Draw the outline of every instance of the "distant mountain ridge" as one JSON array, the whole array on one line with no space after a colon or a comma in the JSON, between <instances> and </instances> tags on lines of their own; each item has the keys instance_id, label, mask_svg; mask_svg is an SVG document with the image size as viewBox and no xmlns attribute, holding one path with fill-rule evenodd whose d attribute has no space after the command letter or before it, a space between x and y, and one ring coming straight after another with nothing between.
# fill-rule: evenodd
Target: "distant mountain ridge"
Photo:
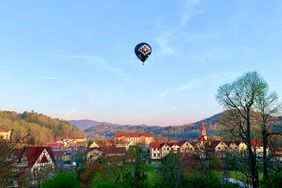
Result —
<instances>
[{"instance_id":1,"label":"distant mountain ridge","mask_svg":"<svg viewBox=\"0 0 282 188\"><path fill-rule=\"evenodd\" d=\"M82 119L84 120L70 120L69 122L74 125L75 125L81 129L84 130L89 129L89 128L101 125L107 125L105 126L111 125L111 126L115 125L119 125L120 124L115 124L107 122L100 122L92 120L86 119Z\"/></svg>"},{"instance_id":2,"label":"distant mountain ridge","mask_svg":"<svg viewBox=\"0 0 282 188\"><path fill-rule=\"evenodd\" d=\"M194 122L196 123L187 124L179 126L165 126L141 125L126 125L116 124L105 122L99 122L92 120L70 120L70 123L75 125L80 128L83 129L86 134L89 138L109 138L113 137L113 136L116 131L127 132L152 132L158 137L165 137L179 140L180 139L193 139L197 138L200 134L200 130L201 124L204 120L208 131L208 134L217 135L219 131L218 124L219 120L223 113L220 113L200 121Z\"/></svg>"},{"instance_id":3,"label":"distant mountain ridge","mask_svg":"<svg viewBox=\"0 0 282 188\"><path fill-rule=\"evenodd\" d=\"M112 138L116 131L127 132L152 132L157 137L163 137L178 140L192 140L197 139L201 132L201 125L204 121L207 128L207 134L211 136L222 136L223 132L219 124L219 122L224 112L213 115L205 119L192 123L176 126L164 126L142 125L126 125L116 124L105 122L99 122L91 120L75 120L70 122L78 127L82 128L88 137L89 138ZM274 126L276 130L281 131L282 129L282 117L278 117L278 126Z\"/></svg>"}]
</instances>

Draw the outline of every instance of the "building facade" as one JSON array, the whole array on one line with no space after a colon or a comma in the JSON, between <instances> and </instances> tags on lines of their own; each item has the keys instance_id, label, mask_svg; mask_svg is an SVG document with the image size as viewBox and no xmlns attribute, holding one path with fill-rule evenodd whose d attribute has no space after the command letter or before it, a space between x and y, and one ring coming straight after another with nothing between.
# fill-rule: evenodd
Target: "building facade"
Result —
<instances>
[{"instance_id":1,"label":"building facade","mask_svg":"<svg viewBox=\"0 0 282 188\"><path fill-rule=\"evenodd\" d=\"M149 145L154 141L154 137L153 133L126 133L116 132L114 136L114 141L117 142L132 142L133 145L140 145L138 144L145 145Z\"/></svg>"}]
</instances>

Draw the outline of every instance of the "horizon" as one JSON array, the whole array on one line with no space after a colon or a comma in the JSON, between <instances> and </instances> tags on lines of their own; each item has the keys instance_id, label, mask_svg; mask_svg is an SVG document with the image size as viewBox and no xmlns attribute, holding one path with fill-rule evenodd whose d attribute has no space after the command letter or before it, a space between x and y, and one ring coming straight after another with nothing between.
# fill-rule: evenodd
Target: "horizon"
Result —
<instances>
[{"instance_id":1,"label":"horizon","mask_svg":"<svg viewBox=\"0 0 282 188\"><path fill-rule=\"evenodd\" d=\"M281 46L282 42L282 13L280 9L282 2L230 1L183 0L175 2L164 3L160 0L138 2L126 1L122 3L112 0L100 2L87 1L83 2L66 1L54 2L40 2L32 1L0 2L0 71L0 81L2 88L0 95L1 110L7 110L19 112L32 111L67 120L80 120L84 119L134 125L142 124L162 126L173 126L187 124L207 118L224 111L216 101L215 96L219 86L232 81L246 72L255 70L269 83L270 89L277 92L281 102L282 87L280 82L282 66ZM152 47L152 54L143 66L134 53L134 46L140 42L148 42Z\"/></svg>"}]
</instances>

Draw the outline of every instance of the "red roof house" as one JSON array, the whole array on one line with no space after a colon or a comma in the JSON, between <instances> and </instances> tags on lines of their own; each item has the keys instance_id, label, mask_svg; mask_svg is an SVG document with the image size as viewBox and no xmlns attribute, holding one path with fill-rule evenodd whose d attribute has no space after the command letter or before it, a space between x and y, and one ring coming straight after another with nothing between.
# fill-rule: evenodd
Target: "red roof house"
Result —
<instances>
[{"instance_id":1,"label":"red roof house","mask_svg":"<svg viewBox=\"0 0 282 188\"><path fill-rule=\"evenodd\" d=\"M51 147L26 147L22 149L19 156L18 167L21 169L30 168L32 173L33 172L43 171L47 169L50 170L54 170L55 166L55 159Z\"/></svg>"}]
</instances>

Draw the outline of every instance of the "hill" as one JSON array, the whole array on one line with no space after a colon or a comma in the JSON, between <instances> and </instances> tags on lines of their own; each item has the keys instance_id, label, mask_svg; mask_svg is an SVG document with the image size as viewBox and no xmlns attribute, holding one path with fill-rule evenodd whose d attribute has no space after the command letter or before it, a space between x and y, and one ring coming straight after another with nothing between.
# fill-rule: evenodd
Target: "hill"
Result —
<instances>
[{"instance_id":1,"label":"hill","mask_svg":"<svg viewBox=\"0 0 282 188\"><path fill-rule=\"evenodd\" d=\"M52 141L69 137L79 137L84 136L84 133L77 127L73 125L67 121L52 118L45 115L33 112L28 112L20 113L9 111L0 111L0 129L13 130L12 136L12 140L20 140L29 144L30 145L40 145L45 144Z\"/></svg>"},{"instance_id":2,"label":"hill","mask_svg":"<svg viewBox=\"0 0 282 188\"><path fill-rule=\"evenodd\" d=\"M118 124L114 124L107 122L100 122L92 120L85 119L83 120L70 120L69 122L74 125L75 125L81 129L84 130L89 129L89 128L103 125L104 126L116 126L114 125L122 126Z\"/></svg>"},{"instance_id":3,"label":"hill","mask_svg":"<svg viewBox=\"0 0 282 188\"><path fill-rule=\"evenodd\" d=\"M109 138L113 137L113 136L116 131L127 132L150 132L154 133L158 137L164 137L172 139L181 140L192 140L197 138L201 133L201 123L204 122L207 128L207 134L211 136L219 136L223 134L223 132L220 127L219 123L221 116L222 118L223 113L219 113L208 118L192 123L179 126L163 126L141 125L126 125L114 124L106 122L99 122L90 120L74 121L70 121L74 124L79 127L87 127L93 124L93 126L84 130L84 131L89 138ZM274 131L278 132L282 130L282 117L279 116L277 126L274 127ZM87 121L87 124L82 124Z\"/></svg>"},{"instance_id":4,"label":"hill","mask_svg":"<svg viewBox=\"0 0 282 188\"><path fill-rule=\"evenodd\" d=\"M116 124L105 122L99 122L91 120L71 120L70 122L84 130L84 131L89 138L108 138L112 137L116 131L127 132L152 132L158 137L165 137L178 140L185 139L193 139L197 138L200 134L201 123L203 120L206 124L208 130L208 134L217 135L219 134L218 124L219 120L223 113L220 113L208 118L194 123L177 126L166 126L140 125L126 125Z\"/></svg>"}]
</instances>

